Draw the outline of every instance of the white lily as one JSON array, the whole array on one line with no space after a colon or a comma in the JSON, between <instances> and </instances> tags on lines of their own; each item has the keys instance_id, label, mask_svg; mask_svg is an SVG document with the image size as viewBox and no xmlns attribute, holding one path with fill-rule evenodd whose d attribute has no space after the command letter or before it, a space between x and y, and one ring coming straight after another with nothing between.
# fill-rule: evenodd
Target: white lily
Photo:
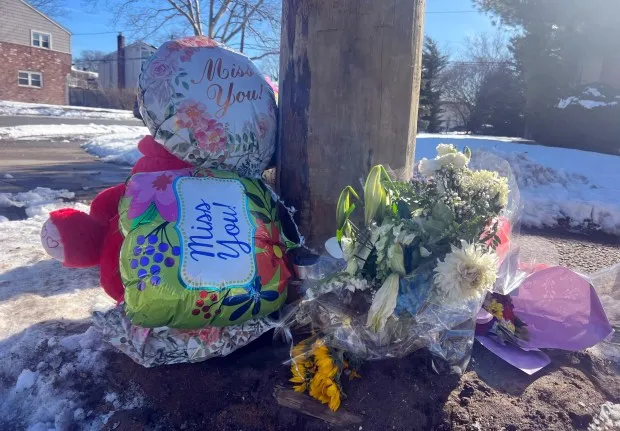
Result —
<instances>
[{"instance_id":1,"label":"white lily","mask_svg":"<svg viewBox=\"0 0 620 431\"><path fill-rule=\"evenodd\" d=\"M381 287L376 293L368 313L367 322L366 326L375 332L380 332L385 326L389 317L392 315L396 307L399 285L399 275L392 272L386 279Z\"/></svg>"}]
</instances>

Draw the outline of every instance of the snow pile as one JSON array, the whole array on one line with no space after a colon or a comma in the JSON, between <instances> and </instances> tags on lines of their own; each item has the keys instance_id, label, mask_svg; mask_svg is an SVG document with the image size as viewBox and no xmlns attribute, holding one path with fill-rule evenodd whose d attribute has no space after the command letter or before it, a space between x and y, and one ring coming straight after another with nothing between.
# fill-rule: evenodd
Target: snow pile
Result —
<instances>
[{"instance_id":1,"label":"snow pile","mask_svg":"<svg viewBox=\"0 0 620 431\"><path fill-rule=\"evenodd\" d=\"M598 415L594 417L592 422L588 428L588 431L611 431L620 429L620 404L614 404L611 402L606 402L601 407L601 409Z\"/></svg>"},{"instance_id":2,"label":"snow pile","mask_svg":"<svg viewBox=\"0 0 620 431\"><path fill-rule=\"evenodd\" d=\"M107 390L105 373L107 348L94 328L90 327L82 334L77 324L71 329L79 332L71 335L56 335L67 331L65 325L54 323L31 327L20 335L0 344L0 380L9 383L0 389L0 429L56 430L77 429L97 430L103 428L114 412L139 408L144 404L144 399L136 389L129 387L121 396ZM101 409L93 410L93 405L99 406L105 404L107 413L101 414Z\"/></svg>"},{"instance_id":3,"label":"snow pile","mask_svg":"<svg viewBox=\"0 0 620 431\"><path fill-rule=\"evenodd\" d=\"M64 204L62 199L73 199L75 194L65 189L61 190L55 190L44 187L38 187L30 191L15 193L0 193L0 207L10 207L12 206L21 208L26 207L26 214L30 217L37 215L46 214L59 206L56 204Z\"/></svg>"},{"instance_id":4,"label":"snow pile","mask_svg":"<svg viewBox=\"0 0 620 431\"><path fill-rule=\"evenodd\" d=\"M579 230L584 229L599 229L607 233L620 235L620 157L616 156L564 148L546 147L516 138L511 138L454 134L421 134L417 136L416 159L435 157L435 146L440 143L452 143L461 149L466 146L470 147L476 158L476 150L491 152L508 161L516 177L520 190L523 206L522 221L524 225L538 228L564 226Z\"/></svg>"},{"instance_id":5,"label":"snow pile","mask_svg":"<svg viewBox=\"0 0 620 431\"><path fill-rule=\"evenodd\" d=\"M87 152L104 160L102 161L133 166L141 156L141 154L136 147L138 142L147 132L134 133L130 132L128 133L120 133L97 137L82 145L82 148Z\"/></svg>"},{"instance_id":6,"label":"snow pile","mask_svg":"<svg viewBox=\"0 0 620 431\"><path fill-rule=\"evenodd\" d=\"M598 88L587 86L581 93L581 95L575 96L571 96L561 99L556 106L559 109L565 109L569 106L574 105L579 105L585 109L589 109L618 105L617 101L613 100L613 97L608 97L601 92Z\"/></svg>"},{"instance_id":7,"label":"snow pile","mask_svg":"<svg viewBox=\"0 0 620 431\"><path fill-rule=\"evenodd\" d=\"M36 215L25 220L7 221L0 223L0 247L5 258L0 260L0 316L11 316L11 319L0 319L0 341L22 331L35 323L61 318L70 319L80 319L89 318L94 310L105 310L114 305L114 301L109 298L100 287L98 268L75 269L63 267L61 263L50 258L41 245L40 233L49 211L64 207L71 207L88 212L88 206L78 203L55 202L36 207Z\"/></svg>"},{"instance_id":8,"label":"snow pile","mask_svg":"<svg viewBox=\"0 0 620 431\"><path fill-rule=\"evenodd\" d=\"M88 212L88 206L79 203L49 202L38 206L39 210L36 215L27 219L0 223L0 245L4 258L0 262L0 316L6 317L0 320L0 422L0 429L27 429L31 430L68 429L100 430L114 412L139 407L144 399L134 390L125 391L110 402L105 400L108 390L105 372L107 348L93 328L87 328L92 311L109 309L114 303L99 286L98 268L78 269L65 268L60 263L49 258L40 244L40 230L49 210L69 206ZM3 195L3 199L9 203L27 206L57 197L69 197L69 192L40 188L23 194ZM104 414L100 405L105 405Z\"/></svg>"},{"instance_id":9,"label":"snow pile","mask_svg":"<svg viewBox=\"0 0 620 431\"><path fill-rule=\"evenodd\" d=\"M101 125L90 123L92 124L73 124L29 125L9 127L0 127L0 140L5 139L31 139L57 137L80 137L98 135L115 134L113 133L123 134L144 135L148 133L148 128L141 126L109 125Z\"/></svg>"},{"instance_id":10,"label":"snow pile","mask_svg":"<svg viewBox=\"0 0 620 431\"><path fill-rule=\"evenodd\" d=\"M52 105L27 103L8 101L0 101L0 115L44 116L60 117L64 118L97 119L128 120L134 119L132 111L111 109L73 106Z\"/></svg>"},{"instance_id":11,"label":"snow pile","mask_svg":"<svg viewBox=\"0 0 620 431\"><path fill-rule=\"evenodd\" d=\"M556 107L560 109L564 109L570 105L578 104L587 109L591 109L608 106L613 106L619 103L615 101L609 102L579 99L578 97L574 96L570 96L570 97L563 99L562 98Z\"/></svg>"}]
</instances>

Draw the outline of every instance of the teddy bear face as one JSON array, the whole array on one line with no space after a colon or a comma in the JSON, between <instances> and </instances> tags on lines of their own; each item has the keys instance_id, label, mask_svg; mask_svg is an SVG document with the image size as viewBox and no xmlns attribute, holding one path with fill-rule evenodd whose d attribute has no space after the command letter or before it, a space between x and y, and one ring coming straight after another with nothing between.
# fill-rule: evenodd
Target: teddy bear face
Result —
<instances>
[{"instance_id":1,"label":"teddy bear face","mask_svg":"<svg viewBox=\"0 0 620 431\"><path fill-rule=\"evenodd\" d=\"M64 245L59 231L57 227L51 219L49 219L43 224L40 236L42 245L46 251L51 257L60 262L64 262L65 258L65 254Z\"/></svg>"},{"instance_id":2,"label":"teddy bear face","mask_svg":"<svg viewBox=\"0 0 620 431\"><path fill-rule=\"evenodd\" d=\"M256 67L247 57L224 47L203 35L166 42L154 53L143 66L139 81L139 94L140 112L153 137L174 155L196 167L233 171L243 176L259 176L271 160L275 150L277 107L273 89Z\"/></svg>"}]
</instances>

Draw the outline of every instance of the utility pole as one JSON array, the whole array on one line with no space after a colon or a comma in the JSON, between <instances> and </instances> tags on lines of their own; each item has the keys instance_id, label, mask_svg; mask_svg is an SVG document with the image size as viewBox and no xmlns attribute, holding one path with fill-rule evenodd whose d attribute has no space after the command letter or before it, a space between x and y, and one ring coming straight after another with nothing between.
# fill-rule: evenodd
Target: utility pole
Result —
<instances>
[{"instance_id":1,"label":"utility pole","mask_svg":"<svg viewBox=\"0 0 620 431\"><path fill-rule=\"evenodd\" d=\"M310 246L320 248L326 239L335 235L335 208L340 191L348 184L361 191L360 180L365 177L372 166L380 163L406 177L412 177L420 82L425 0L284 0L283 7L280 64L280 118L277 184L282 198L297 209L296 220Z\"/></svg>"}]
</instances>

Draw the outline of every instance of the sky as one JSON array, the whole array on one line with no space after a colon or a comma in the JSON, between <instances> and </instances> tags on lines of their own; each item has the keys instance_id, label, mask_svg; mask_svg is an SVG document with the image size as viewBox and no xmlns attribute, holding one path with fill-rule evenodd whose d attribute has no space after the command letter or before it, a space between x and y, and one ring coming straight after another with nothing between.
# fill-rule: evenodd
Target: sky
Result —
<instances>
[{"instance_id":1,"label":"sky","mask_svg":"<svg viewBox=\"0 0 620 431\"><path fill-rule=\"evenodd\" d=\"M438 41L442 49L451 56L457 55L459 51L463 49L463 42L468 35L484 32L493 32L494 28L489 17L476 11L473 7L470 0L427 0L425 20L425 33ZM63 16L57 18L58 22L73 32L72 43L73 56L77 57L84 50L98 50L106 52L116 51L116 35L119 30L128 30L119 27L114 24L112 15L105 9L105 0L100 0L99 6L94 10L83 5L83 0L67 0L67 13Z\"/></svg>"}]
</instances>

